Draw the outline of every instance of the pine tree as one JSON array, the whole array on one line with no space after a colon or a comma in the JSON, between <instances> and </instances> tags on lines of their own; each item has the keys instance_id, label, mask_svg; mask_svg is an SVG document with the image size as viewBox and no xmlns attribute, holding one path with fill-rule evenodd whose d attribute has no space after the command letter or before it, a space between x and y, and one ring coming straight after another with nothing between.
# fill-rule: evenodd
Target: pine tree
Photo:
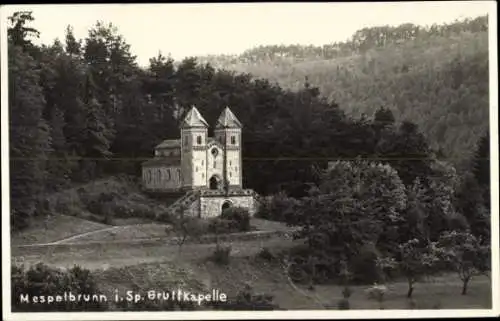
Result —
<instances>
[{"instance_id":1,"label":"pine tree","mask_svg":"<svg viewBox=\"0 0 500 321\"><path fill-rule=\"evenodd\" d=\"M37 198L44 192L44 185L46 178L46 159L50 149L49 127L42 117L45 103L41 87L39 85L39 73L36 62L20 48L9 41L9 102L10 156L11 197L11 223L13 228L24 228L28 223L28 218L35 214Z\"/></svg>"},{"instance_id":2,"label":"pine tree","mask_svg":"<svg viewBox=\"0 0 500 321\"><path fill-rule=\"evenodd\" d=\"M473 172L476 179L478 183L484 191L483 194L485 204L489 210L490 206L490 146L489 131L485 131L487 132L480 138L473 162Z\"/></svg>"},{"instance_id":3,"label":"pine tree","mask_svg":"<svg viewBox=\"0 0 500 321\"><path fill-rule=\"evenodd\" d=\"M75 36L74 38L73 30L72 26L68 25L66 29L65 42L65 49L68 54L73 55L76 57L80 57L81 53L81 40L77 42Z\"/></svg>"},{"instance_id":4,"label":"pine tree","mask_svg":"<svg viewBox=\"0 0 500 321\"><path fill-rule=\"evenodd\" d=\"M48 170L49 174L48 181L48 187L55 190L65 187L69 184L71 176L71 172L74 165L69 158L69 152L67 148L67 145L63 130L65 126L64 113L59 107L54 107L50 116L50 133L52 145L52 152L48 164Z\"/></svg>"}]
</instances>

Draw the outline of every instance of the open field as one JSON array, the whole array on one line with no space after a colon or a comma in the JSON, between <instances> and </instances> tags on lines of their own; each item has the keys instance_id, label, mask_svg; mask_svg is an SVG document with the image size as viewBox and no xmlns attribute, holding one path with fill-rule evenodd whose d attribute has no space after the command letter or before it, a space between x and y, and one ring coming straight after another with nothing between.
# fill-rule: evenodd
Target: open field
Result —
<instances>
[{"instance_id":1,"label":"open field","mask_svg":"<svg viewBox=\"0 0 500 321\"><path fill-rule=\"evenodd\" d=\"M11 244L14 245L41 244L50 243L84 233L95 231L110 227L111 226L91 221L72 216L60 215L54 215L46 219L42 217L36 217L30 227L22 232L12 233L11 238Z\"/></svg>"},{"instance_id":2,"label":"open field","mask_svg":"<svg viewBox=\"0 0 500 321\"><path fill-rule=\"evenodd\" d=\"M265 293L274 295L274 302L279 305L280 309L336 309L337 303L342 297L342 287L337 285L318 285L313 292L304 287L293 284L284 276L283 268L277 263L271 263L251 257L238 257L232 258L229 266L220 266L203 259L195 259L190 262L183 260L172 262L161 262L141 264L132 266L96 271L98 281L105 293L116 290L123 291L138 287L145 292L149 290L166 291L173 288L181 288L192 291L207 291L214 288L228 294L229 298L233 297L247 284L251 286L256 293ZM389 291L386 295L386 299L383 305L385 309L486 309L491 308L491 285L489 279L485 277L478 277L471 282L469 295L460 295L461 283L455 274L431 278L425 283L417 284L412 300L406 299L407 284L403 280L388 284ZM379 309L379 303L368 298L365 291L369 286L352 286L353 293L350 299L351 309Z\"/></svg>"},{"instance_id":3,"label":"open field","mask_svg":"<svg viewBox=\"0 0 500 321\"><path fill-rule=\"evenodd\" d=\"M179 255L179 247L175 245L151 244L127 246L112 244L102 244L100 247L72 249L71 247L59 249L55 249L48 247L38 249L29 253L22 252L22 250L14 248L12 250L13 261L18 262L23 262L27 265L31 265L41 261L48 265L63 268L71 267L76 264L89 269L94 269L127 266L148 262L154 262L188 260L198 259L210 256L215 248L215 244L185 244ZM272 239L244 241L227 243L220 243L232 246L232 256L243 256L254 255L260 251L263 247L269 247L275 249L283 249L288 248L298 242L279 238Z\"/></svg>"},{"instance_id":4,"label":"open field","mask_svg":"<svg viewBox=\"0 0 500 321\"><path fill-rule=\"evenodd\" d=\"M85 235L64 241L61 243L69 243L76 242L80 243L89 242L101 242L125 240L141 239L150 238L163 237L167 236L166 229L170 226L166 224L157 223L155 224L143 224L116 226L112 229L108 229Z\"/></svg>"},{"instance_id":5,"label":"open field","mask_svg":"<svg viewBox=\"0 0 500 321\"><path fill-rule=\"evenodd\" d=\"M20 256L13 253L14 261L28 266L41 261L51 266L61 268L69 268L76 265L92 270L95 274L102 291L110 295L115 289L126 291L137 287L143 291L181 288L193 291L206 291L215 287L233 297L248 283L256 293L265 293L274 295L274 301L282 309L337 309L337 303L342 297L342 287L337 285L316 285L314 291L292 283L285 275L283 266L278 262L270 262L259 259L255 256L265 247L278 251L287 249L302 242L276 238L272 239L245 241L222 244L231 246L231 263L225 267L213 263L209 259L215 248L215 244L185 244L180 252L177 245L141 245L122 247L104 244L96 249L71 249L48 251L30 255ZM467 296L460 295L461 283L456 274L447 274L443 276L431 277L425 282L416 285L412 301L406 298L407 284L404 280L388 284L388 291L383 307L387 309L491 309L491 282L487 277L481 276L472 280ZM368 298L365 292L367 285L352 286L353 293L350 299L351 309L379 309L379 303Z\"/></svg>"}]
</instances>

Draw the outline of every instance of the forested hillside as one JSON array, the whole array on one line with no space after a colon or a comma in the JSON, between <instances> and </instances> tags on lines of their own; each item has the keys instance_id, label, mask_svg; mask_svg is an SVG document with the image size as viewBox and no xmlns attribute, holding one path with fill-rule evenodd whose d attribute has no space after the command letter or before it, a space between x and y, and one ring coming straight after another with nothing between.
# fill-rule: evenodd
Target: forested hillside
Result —
<instances>
[{"instance_id":1,"label":"forested hillside","mask_svg":"<svg viewBox=\"0 0 500 321\"><path fill-rule=\"evenodd\" d=\"M294 90L288 90L265 79L223 70L217 70L209 64L201 64L191 57L177 63L160 55L151 59L147 69L139 68L129 46L115 27L100 22L93 26L85 39L75 39L70 26L66 31L66 38L49 45L37 46L30 40L39 33L28 25L34 18L28 11L12 15L8 31L10 164L12 223L14 228L26 227L32 216L43 214L48 194L107 176L125 173L140 176L140 164L152 156L153 147L164 139L179 137L178 120L194 104L212 125L224 107L229 106L244 125L243 138L244 185L264 195L282 193L298 198L309 195L311 186L321 183L320 170L326 169L328 161L366 159L390 166L408 190L414 185L427 190L430 199L439 199L439 193L447 194L446 202L455 202L455 193L466 193L473 188L476 192L467 196L468 202L456 204L459 212L484 225L484 217L477 218L475 208L489 199L489 181L487 107L487 81L484 45L476 34L485 31L459 31L457 38L472 40L456 46L463 55L460 59L448 54L443 44L454 38L437 36L424 41L440 43L432 46L410 41L396 48L369 48L362 54L299 65L318 70L331 66L344 77L335 77L335 73L316 73L345 85L335 87L335 101L324 99L332 94L310 84L318 82L313 74L304 82L305 71L293 81ZM426 138L416 122L428 130L427 123L434 121L434 115L444 115L443 122L446 127L440 135L467 148L457 153L479 151L467 158L473 167L465 167L471 174L456 182L436 185L435 179L456 171L451 165L438 161L441 152L432 148L439 140L431 135ZM346 113L354 108L377 110L373 117L355 118ZM451 127L452 121L461 123L461 117L474 124ZM398 56L401 65L392 65L391 73L385 72ZM451 109L463 116L447 116ZM480 147L476 147L479 134L483 137ZM393 97L392 104L385 101L386 97ZM403 95L402 83L409 90ZM439 103L429 104L433 96ZM277 67L272 70L297 70ZM443 69L447 60L451 69ZM453 130L462 136L454 138ZM460 91L464 97L455 96Z\"/></svg>"},{"instance_id":2,"label":"forested hillside","mask_svg":"<svg viewBox=\"0 0 500 321\"><path fill-rule=\"evenodd\" d=\"M337 103L348 113L358 116L362 114L372 115L379 107L389 108L398 120L410 120L416 123L431 141L433 147L439 148L457 165L463 165L488 122L489 101L488 40L488 20L485 16L455 22L450 24L422 27L410 24L393 27L386 26L363 29L355 33L349 41L322 46L263 46L249 50L238 56L222 56L200 57L201 61L208 62L217 67L251 74L268 79L286 89L299 90L307 77L311 84L318 87L322 96Z\"/></svg>"}]
</instances>

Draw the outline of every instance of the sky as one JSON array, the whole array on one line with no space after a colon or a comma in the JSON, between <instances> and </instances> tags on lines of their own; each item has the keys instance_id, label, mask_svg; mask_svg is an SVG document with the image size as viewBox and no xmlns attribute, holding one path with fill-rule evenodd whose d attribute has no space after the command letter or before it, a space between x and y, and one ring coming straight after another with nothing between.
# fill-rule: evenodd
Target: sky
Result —
<instances>
[{"instance_id":1,"label":"sky","mask_svg":"<svg viewBox=\"0 0 500 321\"><path fill-rule=\"evenodd\" d=\"M170 54L176 61L188 56L215 54L239 54L246 50L260 45L285 44L321 45L348 39L354 32L365 27L384 25L398 25L404 23L427 25L450 22L468 17L472 18L492 12L496 3L492 1L478 1L428 2L353 3L244 3L222 4L136 4L84 5L49 5L7 6L2 8L2 19L16 11L25 10L32 11L35 20L31 25L41 32L40 39L34 42L49 44L56 38L64 39L66 25L72 25L76 38L85 38L89 30L98 20L115 25L127 43L131 45L131 50L140 65L146 66L150 58L156 56L160 50L165 55Z\"/></svg>"}]
</instances>

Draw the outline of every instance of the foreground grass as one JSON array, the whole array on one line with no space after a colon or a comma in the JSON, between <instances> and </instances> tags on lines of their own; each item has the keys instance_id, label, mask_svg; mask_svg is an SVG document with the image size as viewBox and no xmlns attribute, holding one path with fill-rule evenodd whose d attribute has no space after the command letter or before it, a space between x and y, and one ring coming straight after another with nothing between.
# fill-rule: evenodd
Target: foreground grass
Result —
<instances>
[{"instance_id":1,"label":"foreground grass","mask_svg":"<svg viewBox=\"0 0 500 321\"><path fill-rule=\"evenodd\" d=\"M19 232L12 232L11 237L11 244L15 246L17 245L40 244L53 242L80 234L100 230L111 226L104 224L91 221L72 216L60 215L54 215L46 219L42 217L37 217L33 219L30 227Z\"/></svg>"},{"instance_id":2,"label":"foreground grass","mask_svg":"<svg viewBox=\"0 0 500 321\"><path fill-rule=\"evenodd\" d=\"M25 252L25 250L17 248L12 249L13 260L30 265L42 262L51 266L63 268L69 268L76 264L84 268L94 269L130 266L144 263L163 262L168 261L173 262L198 260L209 257L215 248L215 244L186 244L182 246L182 251L179 251L179 247L175 245L157 244L135 245L123 246L125 245L103 244L96 248L64 248L60 249L46 248L41 248L34 252ZM229 243L220 243L232 247L232 255L237 257L255 255L264 247L276 249L285 249L298 244L297 241L287 240L280 238L270 238L272 239L259 240L241 241Z\"/></svg>"},{"instance_id":3,"label":"foreground grass","mask_svg":"<svg viewBox=\"0 0 500 321\"><path fill-rule=\"evenodd\" d=\"M115 219L113 221L115 228L111 230L107 229L100 231L96 231L93 233L85 233L80 237L76 236L59 243L75 243L96 242L119 241L124 241L138 239L145 239L167 237L175 237L180 236L173 229L173 227L169 224L131 218L133 219L122 219L118 225ZM286 231L290 229L283 223L254 218L251 218L251 225L253 229L263 231Z\"/></svg>"},{"instance_id":4,"label":"foreground grass","mask_svg":"<svg viewBox=\"0 0 500 321\"><path fill-rule=\"evenodd\" d=\"M297 241L277 239L245 241L224 244L232 247L231 257L229 265L218 265L208 259L215 249L215 244L185 244L180 252L177 246L156 245L152 246L138 246L123 248L104 246L98 249L78 250L71 249L52 253L44 253L22 257L26 267L41 261L54 267L69 268L76 264L92 270L103 293L110 295L116 290L122 292L131 290L146 292L150 290L165 291L179 289L200 293L209 293L213 288L225 293L232 299L246 285L250 285L256 293L264 293L273 295L275 303L282 309L337 309L338 302L342 297L343 287L334 284L324 285L316 285L314 290L292 283L286 276L284 267L277 261L268 261L258 258L257 254L265 247L278 251L297 245ZM417 283L412 300L406 298L407 284L404 280L389 283L383 306L386 309L490 309L492 305L491 298L491 281L483 276L472 279L468 295L460 295L461 283L455 273L430 278L424 283ZM353 293L349 301L352 309L380 309L379 303L368 298L366 292L368 285L351 286Z\"/></svg>"},{"instance_id":5,"label":"foreground grass","mask_svg":"<svg viewBox=\"0 0 500 321\"><path fill-rule=\"evenodd\" d=\"M261 260L254 257L233 257L229 266L221 266L202 259L189 262L182 260L175 262L163 262L145 264L95 271L96 276L103 289L106 293L118 289L120 292L138 288L145 292L149 290L164 291L175 289L181 289L198 293L203 293L216 289L227 294L229 298L234 298L245 285L250 285L256 293L265 293L274 295L274 302L279 305L280 309L292 310L311 309L337 309L337 303L342 297L342 287L337 285L318 285L313 292L301 286L291 285L279 263L273 263ZM412 301L406 298L407 283L403 281L393 282L388 285L389 290L383 305L385 309L491 309L491 283L487 277L478 277L472 281L469 295L460 295L461 284L459 279L453 273L442 276L430 278L427 282L417 285ZM352 286L353 293L350 299L351 309L380 309L379 303L368 298L365 291L369 286Z\"/></svg>"}]
</instances>

